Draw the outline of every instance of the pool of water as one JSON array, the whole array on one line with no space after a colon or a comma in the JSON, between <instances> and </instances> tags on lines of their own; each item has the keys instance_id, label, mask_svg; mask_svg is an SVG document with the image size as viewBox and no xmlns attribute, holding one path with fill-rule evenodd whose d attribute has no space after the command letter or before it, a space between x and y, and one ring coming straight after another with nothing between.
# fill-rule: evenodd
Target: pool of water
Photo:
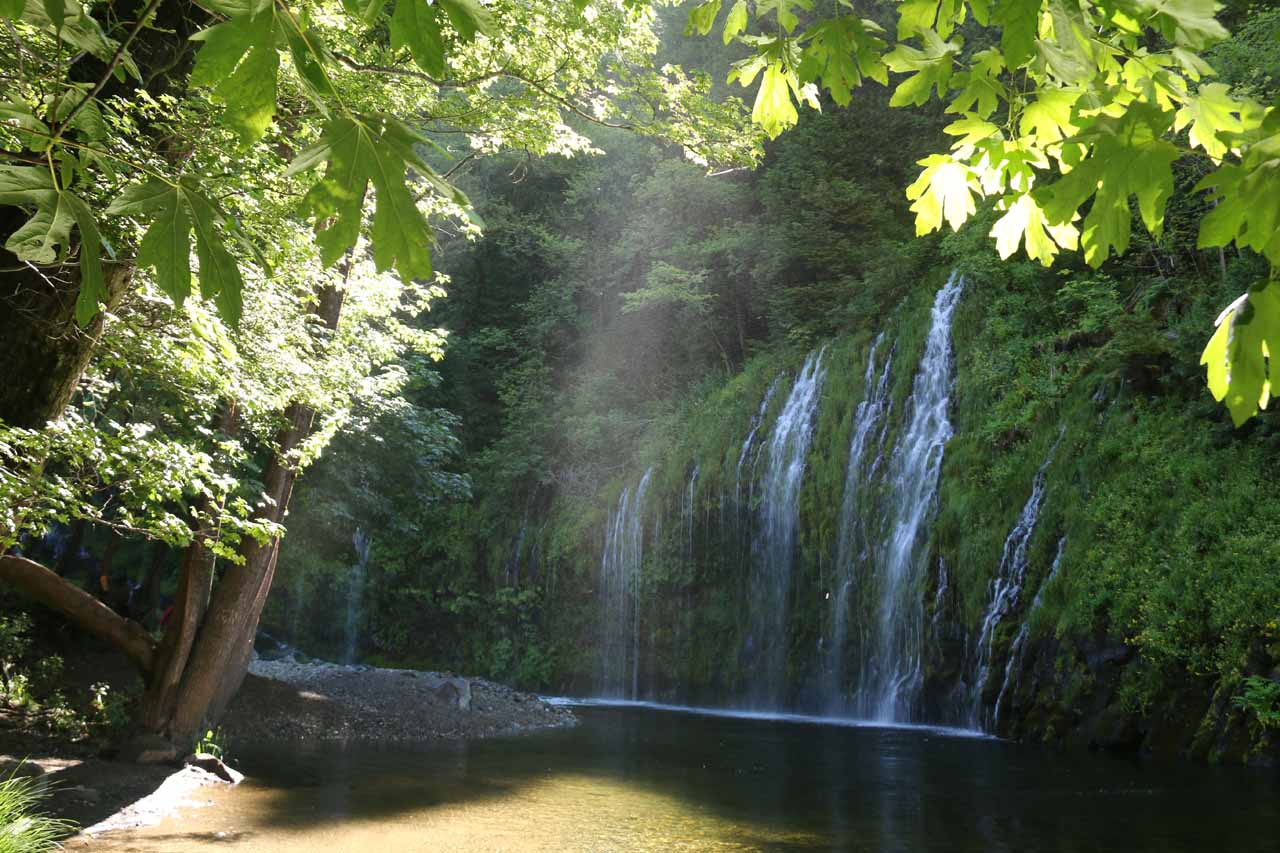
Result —
<instances>
[{"instance_id":1,"label":"pool of water","mask_svg":"<svg viewBox=\"0 0 1280 853\"><path fill-rule=\"evenodd\" d=\"M204 789L193 806L157 825L95 840L92 849L162 853L213 850L346 853L465 850L645 851L694 850L1019 851L1274 851L1280 823L1280 783L1275 772L1120 759L1077 751L1057 751L933 729L828 724L810 719L694 714L657 707L578 707L581 724L574 728L441 746L392 748L280 745L242 752L239 763L252 778L236 789Z\"/></svg>"}]
</instances>

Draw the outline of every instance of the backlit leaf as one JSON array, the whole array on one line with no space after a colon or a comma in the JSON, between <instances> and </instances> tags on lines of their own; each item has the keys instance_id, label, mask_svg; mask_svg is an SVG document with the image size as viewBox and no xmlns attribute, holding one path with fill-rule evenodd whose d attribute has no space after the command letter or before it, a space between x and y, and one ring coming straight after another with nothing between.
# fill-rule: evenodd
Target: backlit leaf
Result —
<instances>
[{"instance_id":1,"label":"backlit leaf","mask_svg":"<svg viewBox=\"0 0 1280 853\"><path fill-rule=\"evenodd\" d=\"M391 45L394 51L407 47L415 62L423 71L436 78L442 78L446 71L444 42L439 20L437 7L420 0L399 0L393 13L390 26Z\"/></svg>"},{"instance_id":2,"label":"backlit leaf","mask_svg":"<svg viewBox=\"0 0 1280 853\"><path fill-rule=\"evenodd\" d=\"M1226 38L1229 32L1214 17L1219 5L1215 0L1111 0L1111 4L1127 13L1136 20L1147 22L1152 25L1173 44L1198 49L1202 49Z\"/></svg>"},{"instance_id":3,"label":"backlit leaf","mask_svg":"<svg viewBox=\"0 0 1280 853\"><path fill-rule=\"evenodd\" d=\"M55 184L48 168L0 166L0 204L35 208L32 216L9 236L4 247L20 259L43 265L58 263L70 253L72 227L77 228L80 236L79 254L80 290L75 311L78 322L83 326L97 311L98 301L106 297L100 257L101 240L93 212L81 198Z\"/></svg>"},{"instance_id":4,"label":"backlit leaf","mask_svg":"<svg viewBox=\"0 0 1280 853\"><path fill-rule=\"evenodd\" d=\"M1189 137L1193 146L1201 146L1211 157L1220 158L1228 151L1228 146L1220 134L1239 133L1243 128L1240 116L1241 104L1231 97L1229 87L1221 83L1212 83L1203 86L1178 112L1174 127L1176 131L1190 125Z\"/></svg>"},{"instance_id":5,"label":"backlit leaf","mask_svg":"<svg viewBox=\"0 0 1280 853\"><path fill-rule=\"evenodd\" d=\"M1241 296L1221 314L1217 321L1217 330L1202 353L1201 364L1206 367L1207 383L1214 397L1227 406L1236 425L1240 425L1267 406L1272 390L1280 379L1280 333L1280 282L1271 280Z\"/></svg>"},{"instance_id":6,"label":"backlit leaf","mask_svg":"<svg viewBox=\"0 0 1280 853\"><path fill-rule=\"evenodd\" d=\"M704 36L710 32L721 7L722 0L708 0L692 8L689 13L684 31L685 36L696 34Z\"/></svg>"},{"instance_id":7,"label":"backlit leaf","mask_svg":"<svg viewBox=\"0 0 1280 853\"><path fill-rule=\"evenodd\" d=\"M1030 194L1022 194L1010 205L1004 215L994 224L990 235L996 239L997 251L1002 259L1006 259L1016 252L1020 243L1025 243L1026 253L1030 259L1039 261L1043 266L1049 266L1061 248L1074 250L1077 245L1078 233L1074 225L1050 225L1045 221L1043 213Z\"/></svg>"},{"instance_id":8,"label":"backlit leaf","mask_svg":"<svg viewBox=\"0 0 1280 853\"><path fill-rule=\"evenodd\" d=\"M1007 66L1014 69L1030 59L1034 49L1042 0L1000 0L993 9L992 20L1001 29L1001 47Z\"/></svg>"},{"instance_id":9,"label":"backlit leaf","mask_svg":"<svg viewBox=\"0 0 1280 853\"><path fill-rule=\"evenodd\" d=\"M453 27L465 41L473 40L477 32L492 36L497 30L496 23L491 12L477 0L436 0L446 13Z\"/></svg>"},{"instance_id":10,"label":"backlit leaf","mask_svg":"<svg viewBox=\"0 0 1280 853\"><path fill-rule=\"evenodd\" d=\"M261 138L270 124L276 110L279 60L276 44L278 29L274 6L251 17L237 18L202 31L191 38L203 42L190 78L191 86L213 88L215 98L226 106L223 121L239 135L243 144L248 145Z\"/></svg>"},{"instance_id":11,"label":"backlit leaf","mask_svg":"<svg viewBox=\"0 0 1280 853\"><path fill-rule=\"evenodd\" d=\"M968 218L976 212L974 193L980 191L966 166L947 155L932 155L920 162L925 168L917 179L907 190L907 198L913 200L910 210L916 214L916 234L923 235L939 229L944 221L954 230L958 230Z\"/></svg>"},{"instance_id":12,"label":"backlit leaf","mask_svg":"<svg viewBox=\"0 0 1280 853\"><path fill-rule=\"evenodd\" d=\"M801 82L808 83L821 80L836 102L843 106L850 102L852 89L861 85L863 74L882 83L887 83L887 70L879 54L885 43L860 20L851 16L843 16L823 21L805 33L808 45L804 49L798 75Z\"/></svg>"},{"instance_id":13,"label":"backlit leaf","mask_svg":"<svg viewBox=\"0 0 1280 853\"><path fill-rule=\"evenodd\" d=\"M413 147L422 139L398 120L384 116L367 116L356 119L343 117L331 119L319 144L303 152L290 168L295 174L325 162L324 176L310 189L303 204L315 219L323 262L330 265L355 244L359 237L365 198L371 182L375 191L375 207L371 238L375 263L380 272L394 266L405 281L431 276L430 246L432 233L406 185L408 167L431 177L436 187L447 187L417 155ZM456 193L455 200L466 198Z\"/></svg>"},{"instance_id":14,"label":"backlit leaf","mask_svg":"<svg viewBox=\"0 0 1280 853\"><path fill-rule=\"evenodd\" d=\"M728 44L738 35L745 31L748 21L748 13L746 0L736 0L729 13L725 22L722 36L724 44Z\"/></svg>"},{"instance_id":15,"label":"backlit leaf","mask_svg":"<svg viewBox=\"0 0 1280 853\"><path fill-rule=\"evenodd\" d=\"M170 187L167 193L157 199L158 205L154 207L154 217L139 246L137 257L138 266L154 268L156 285L180 307L191 291L190 242L191 223L186 204L182 200L177 187Z\"/></svg>"},{"instance_id":16,"label":"backlit leaf","mask_svg":"<svg viewBox=\"0 0 1280 853\"><path fill-rule=\"evenodd\" d=\"M927 103L936 88L939 97L946 93L953 68L953 62L960 49L958 44L944 41L933 31L927 30L920 34L924 45L922 50L900 42L883 60L890 70L900 73L912 72L910 76L897 86L890 100L890 106L921 105Z\"/></svg>"}]
</instances>

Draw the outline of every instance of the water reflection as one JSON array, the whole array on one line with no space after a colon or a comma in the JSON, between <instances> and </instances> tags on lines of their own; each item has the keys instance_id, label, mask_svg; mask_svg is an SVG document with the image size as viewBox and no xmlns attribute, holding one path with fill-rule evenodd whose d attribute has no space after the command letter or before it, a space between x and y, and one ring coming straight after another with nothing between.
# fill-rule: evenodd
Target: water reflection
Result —
<instances>
[{"instance_id":1,"label":"water reflection","mask_svg":"<svg viewBox=\"0 0 1280 853\"><path fill-rule=\"evenodd\" d=\"M577 729L423 749L273 747L245 755L244 766L254 780L238 789L200 793L214 807L188 810L158 826L96 841L91 848L152 853L211 850L275 851L613 850L1132 851L1270 850L1280 815L1280 790L1274 774L1193 765L1128 762L1079 752L1057 752L924 730L819 726L614 707L582 709Z\"/></svg>"}]
</instances>

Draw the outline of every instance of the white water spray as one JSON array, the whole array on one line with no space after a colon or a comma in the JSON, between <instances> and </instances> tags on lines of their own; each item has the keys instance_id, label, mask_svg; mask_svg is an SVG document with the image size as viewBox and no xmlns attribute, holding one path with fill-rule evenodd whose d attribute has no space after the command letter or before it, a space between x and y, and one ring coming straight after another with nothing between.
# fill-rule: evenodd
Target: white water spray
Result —
<instances>
[{"instance_id":1,"label":"white water spray","mask_svg":"<svg viewBox=\"0 0 1280 853\"><path fill-rule=\"evenodd\" d=\"M825 372L823 365L824 348L808 356L773 426L767 445L767 465L763 475L757 534L753 548L751 621L748 639L755 662L754 671L756 682L748 692L750 701L757 707L778 707L782 702L785 685L791 576L799 517L799 494L816 419L816 414Z\"/></svg>"},{"instance_id":2,"label":"white water spray","mask_svg":"<svg viewBox=\"0 0 1280 853\"><path fill-rule=\"evenodd\" d=\"M638 690L640 617L638 594L643 557L645 497L652 472L651 468L642 476L634 491L626 487L619 498L617 509L611 514L606 534L601 566L600 599L601 639L600 695L614 698L626 696L629 680L630 698L636 698Z\"/></svg>"},{"instance_id":3,"label":"white water spray","mask_svg":"<svg viewBox=\"0 0 1280 853\"><path fill-rule=\"evenodd\" d=\"M909 416L889 461L887 475L891 491L888 532L877 561L879 598L877 623L870 639L870 648L856 705L860 714L882 721L903 721L911 719L923 680L923 612L921 590L927 528L935 512L938 483L945 446L954 432L948 414L953 367L950 326L964 286L964 279L954 272L933 303L931 326L908 405Z\"/></svg>"},{"instance_id":4,"label":"white water spray","mask_svg":"<svg viewBox=\"0 0 1280 853\"><path fill-rule=\"evenodd\" d=\"M892 364L892 351L887 353L877 372L877 354L885 338L882 332L872 344L865 371L863 399L855 412L842 500L834 579L836 591L832 601L832 634L826 662L827 706L832 713L846 711L848 704L845 682L851 599L859 565L865 563L869 544L867 532L870 504L866 495L883 446L891 403L889 396L889 380Z\"/></svg>"}]
</instances>

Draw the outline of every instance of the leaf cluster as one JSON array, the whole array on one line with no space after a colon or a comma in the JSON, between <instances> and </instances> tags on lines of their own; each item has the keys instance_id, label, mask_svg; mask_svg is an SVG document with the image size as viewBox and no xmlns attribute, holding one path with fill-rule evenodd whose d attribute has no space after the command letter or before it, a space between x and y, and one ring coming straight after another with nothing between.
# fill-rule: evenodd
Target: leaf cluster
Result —
<instances>
[{"instance_id":1,"label":"leaf cluster","mask_svg":"<svg viewBox=\"0 0 1280 853\"><path fill-rule=\"evenodd\" d=\"M922 172L907 190L919 234L960 227L977 213L980 200L1000 213L990 230L1002 259L1024 247L1027 257L1049 266L1062 250L1080 250L1093 268L1129 249L1133 206L1147 231L1158 239L1175 185L1174 164L1191 157L1206 164L1196 191L1207 193L1214 209L1198 223L1200 248L1235 247L1256 252L1270 261L1273 281L1280 275L1280 109L1252 98L1252 91L1212 81L1211 49L1229 39L1212 0L909 0L896 5L896 44L888 46L878 25L856 18L844 0L830 14L816 11L808 0L741 0L721 26L726 40L736 39L755 49L729 76L747 86L759 78L753 118L771 137L796 124L799 103L819 107L816 85L842 105L863 76L885 81L884 70L900 75L890 104L920 106L938 98L956 118L945 131L955 138L949 149L921 159ZM1204 355L1210 389L1240 424L1266 406L1270 396L1272 355L1280 345L1280 302L1271 299L1272 285L1261 281L1224 312ZM688 31L706 34L713 29L722 2L709 0L691 10ZM968 49L965 38L992 46Z\"/></svg>"}]
</instances>

